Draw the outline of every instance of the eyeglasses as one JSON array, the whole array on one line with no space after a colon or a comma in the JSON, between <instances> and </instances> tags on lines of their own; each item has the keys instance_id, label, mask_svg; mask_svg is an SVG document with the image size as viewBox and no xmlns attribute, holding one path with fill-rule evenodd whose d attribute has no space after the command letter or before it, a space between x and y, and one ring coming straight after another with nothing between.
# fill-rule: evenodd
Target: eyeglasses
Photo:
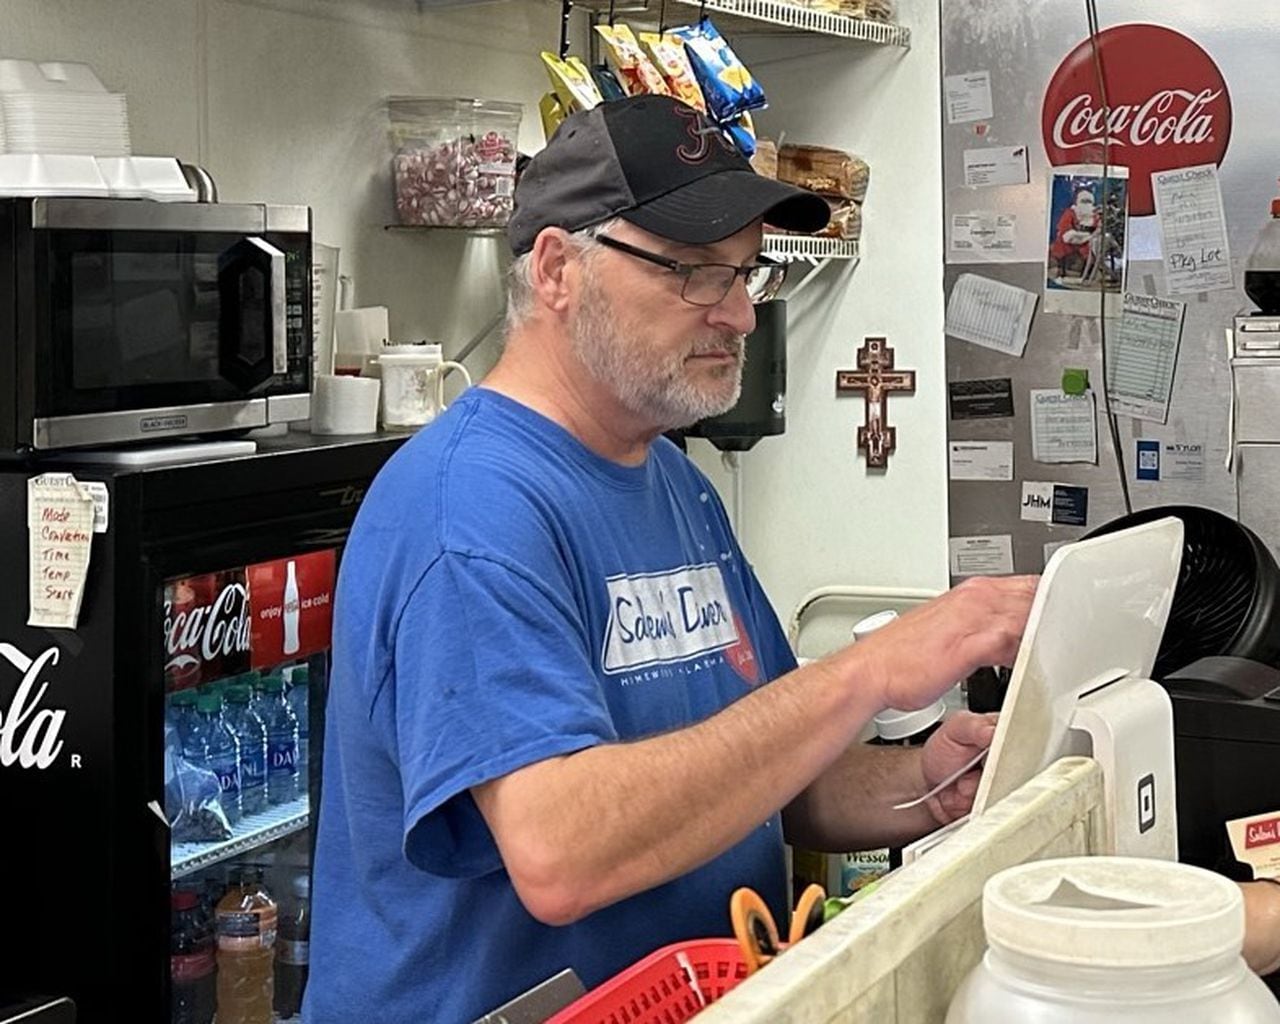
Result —
<instances>
[{"instance_id":1,"label":"eyeglasses","mask_svg":"<svg viewBox=\"0 0 1280 1024\"><path fill-rule=\"evenodd\" d=\"M762 301L776 293L786 275L788 265L762 257L755 263L742 266L718 263L685 263L663 255L639 248L604 235L595 237L595 241L607 247L664 268L683 278L681 296L685 301L697 306L710 307L719 304L729 293L738 277L743 277L751 301Z\"/></svg>"}]
</instances>

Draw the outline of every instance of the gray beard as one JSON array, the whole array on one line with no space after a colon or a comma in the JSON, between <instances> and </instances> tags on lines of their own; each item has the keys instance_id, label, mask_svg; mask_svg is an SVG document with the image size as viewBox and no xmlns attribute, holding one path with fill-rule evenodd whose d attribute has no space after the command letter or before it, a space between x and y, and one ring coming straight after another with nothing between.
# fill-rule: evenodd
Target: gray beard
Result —
<instances>
[{"instance_id":1,"label":"gray beard","mask_svg":"<svg viewBox=\"0 0 1280 1024\"><path fill-rule=\"evenodd\" d=\"M607 388L627 410L665 430L682 428L732 409L740 396L742 372L745 361L745 338L741 335L721 333L693 340L684 352L656 355L646 345L643 328L620 318L588 269L585 279L580 308L570 331L574 354L596 381ZM711 385L696 385L690 378L683 363L687 356L727 348L735 348L742 355L736 364L724 367L724 373Z\"/></svg>"}]
</instances>

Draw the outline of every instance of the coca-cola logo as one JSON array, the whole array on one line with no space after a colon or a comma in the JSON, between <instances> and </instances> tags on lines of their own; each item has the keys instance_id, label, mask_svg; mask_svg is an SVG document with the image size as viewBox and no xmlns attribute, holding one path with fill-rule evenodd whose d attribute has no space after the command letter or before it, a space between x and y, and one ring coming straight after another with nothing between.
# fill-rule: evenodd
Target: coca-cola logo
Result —
<instances>
[{"instance_id":1,"label":"coca-cola logo","mask_svg":"<svg viewBox=\"0 0 1280 1024\"><path fill-rule=\"evenodd\" d=\"M33 659L11 644L0 642L0 658L21 673L21 679L10 700L8 708L0 711L0 768L48 769L57 761L63 749L60 733L66 714L66 710L40 707L50 684L42 678L47 668L58 663L60 649L51 646ZM79 767L79 755L71 755L72 767Z\"/></svg>"},{"instance_id":2,"label":"coca-cola logo","mask_svg":"<svg viewBox=\"0 0 1280 1024\"><path fill-rule=\"evenodd\" d=\"M1098 34L1098 48L1106 85L1107 104L1101 99L1091 42L1086 38L1067 55L1048 82L1042 110L1043 141L1050 165L1101 163L1109 139L1109 162L1130 168L1130 215L1141 216L1155 213L1150 174L1179 167L1221 163L1230 140L1232 110L1228 87L1217 65L1202 48L1186 36L1159 25L1131 24L1112 27Z\"/></svg>"},{"instance_id":3,"label":"coca-cola logo","mask_svg":"<svg viewBox=\"0 0 1280 1024\"><path fill-rule=\"evenodd\" d=\"M164 606L165 618L166 670L188 667L233 653L250 651L251 626L247 588L239 582L224 586L210 605L175 610L173 602L167 595Z\"/></svg>"}]
</instances>

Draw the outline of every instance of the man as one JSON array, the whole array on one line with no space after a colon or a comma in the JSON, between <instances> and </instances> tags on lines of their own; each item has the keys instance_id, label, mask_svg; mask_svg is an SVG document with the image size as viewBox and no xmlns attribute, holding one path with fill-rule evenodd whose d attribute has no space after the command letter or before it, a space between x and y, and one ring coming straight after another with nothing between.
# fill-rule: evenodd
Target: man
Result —
<instances>
[{"instance_id":1,"label":"man","mask_svg":"<svg viewBox=\"0 0 1280 1024\"><path fill-rule=\"evenodd\" d=\"M568 966L593 987L664 943L730 932L728 897L740 885L756 888L781 920L788 909L782 833L813 848L848 849L900 844L966 812L977 784L974 772L911 811L891 807L926 792L991 742L992 720L965 713L948 720L922 750L860 746L854 739L879 709L924 707L976 666L1011 661L1035 590L1030 578L973 580L849 648L798 670L776 617L734 538L714 489L662 433L731 408L739 393L744 337L755 325L747 284L775 272L760 262L761 223L816 231L829 215L821 198L759 176L704 117L666 97L634 97L570 117L520 177L509 235L514 251L506 349L494 371L394 457L371 487L349 541L339 587L317 850L308 1022L468 1022Z\"/></svg>"}]
</instances>

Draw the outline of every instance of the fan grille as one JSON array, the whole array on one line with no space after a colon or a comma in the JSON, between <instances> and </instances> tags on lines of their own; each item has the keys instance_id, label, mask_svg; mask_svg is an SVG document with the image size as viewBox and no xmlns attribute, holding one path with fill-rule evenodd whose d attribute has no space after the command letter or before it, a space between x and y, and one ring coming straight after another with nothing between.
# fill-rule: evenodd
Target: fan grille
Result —
<instances>
[{"instance_id":1,"label":"fan grille","mask_svg":"<svg viewBox=\"0 0 1280 1024\"><path fill-rule=\"evenodd\" d=\"M1090 536L1108 533L1169 516L1176 516L1184 522L1184 546L1177 587L1153 672L1157 680L1201 658L1230 653L1254 605L1258 581L1258 554L1245 530L1238 523L1210 509L1187 506L1150 508L1103 525Z\"/></svg>"}]
</instances>

